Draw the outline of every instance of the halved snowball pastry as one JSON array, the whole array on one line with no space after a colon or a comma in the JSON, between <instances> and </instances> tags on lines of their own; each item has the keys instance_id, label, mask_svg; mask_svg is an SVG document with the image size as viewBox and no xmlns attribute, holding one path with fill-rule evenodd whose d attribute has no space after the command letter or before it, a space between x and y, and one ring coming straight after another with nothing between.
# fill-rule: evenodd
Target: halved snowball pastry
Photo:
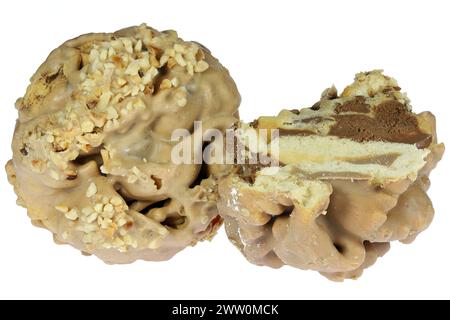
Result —
<instances>
[{"instance_id":1,"label":"halved snowball pastry","mask_svg":"<svg viewBox=\"0 0 450 320\"><path fill-rule=\"evenodd\" d=\"M261 140L266 142L269 150L279 150L278 154L272 153L271 157L279 161L279 168L249 164L236 166L235 172L219 182L219 211L225 219L226 230L230 239L253 264L281 267L286 264L302 269L317 270L333 281L359 277L364 269L372 264L389 249L389 242L399 240L406 243L410 242L431 223L434 212L426 191L429 185L428 176L443 154L444 146L437 143L434 116L428 112L417 115L411 112L408 99L401 93L396 81L383 75L380 71L357 74L355 81L338 97L334 88L325 91L320 101L311 108L290 111L284 110L276 117L261 117L250 125L242 124L242 132L255 131ZM258 129L279 129L279 136L272 141ZM244 138L238 139L248 150L257 152Z\"/></svg>"}]
</instances>

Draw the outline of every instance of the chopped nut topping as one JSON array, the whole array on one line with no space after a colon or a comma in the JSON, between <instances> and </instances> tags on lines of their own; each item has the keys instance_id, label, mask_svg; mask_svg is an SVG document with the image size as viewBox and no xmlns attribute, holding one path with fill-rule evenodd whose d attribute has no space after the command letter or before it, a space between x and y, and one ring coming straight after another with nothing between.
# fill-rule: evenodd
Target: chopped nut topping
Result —
<instances>
[{"instance_id":1,"label":"chopped nut topping","mask_svg":"<svg viewBox=\"0 0 450 320\"><path fill-rule=\"evenodd\" d=\"M92 182L89 186L86 192L86 195L88 198L94 196L97 192L97 188L96 184Z\"/></svg>"},{"instance_id":2,"label":"chopped nut topping","mask_svg":"<svg viewBox=\"0 0 450 320\"><path fill-rule=\"evenodd\" d=\"M169 79L165 79L161 82L160 87L161 90L167 89L170 89L172 85L171 81Z\"/></svg>"},{"instance_id":3,"label":"chopped nut topping","mask_svg":"<svg viewBox=\"0 0 450 320\"><path fill-rule=\"evenodd\" d=\"M50 143L53 143L54 141L54 136L52 135L47 135L46 137L46 141Z\"/></svg>"},{"instance_id":4,"label":"chopped nut topping","mask_svg":"<svg viewBox=\"0 0 450 320\"><path fill-rule=\"evenodd\" d=\"M81 125L81 128L83 132L92 132L94 129L94 123L88 120L84 121L83 121Z\"/></svg>"},{"instance_id":5,"label":"chopped nut topping","mask_svg":"<svg viewBox=\"0 0 450 320\"><path fill-rule=\"evenodd\" d=\"M60 175L58 174L59 173L53 170L51 170L50 173L51 178L55 180L59 180L60 179Z\"/></svg>"},{"instance_id":6,"label":"chopped nut topping","mask_svg":"<svg viewBox=\"0 0 450 320\"><path fill-rule=\"evenodd\" d=\"M71 210L65 213L65 217L70 220L74 221L78 219L78 213L76 209L74 208L71 209Z\"/></svg>"},{"instance_id":7,"label":"chopped nut topping","mask_svg":"<svg viewBox=\"0 0 450 320\"><path fill-rule=\"evenodd\" d=\"M185 67L187 64L183 57L180 53L177 53L175 56L175 60L180 66Z\"/></svg>"},{"instance_id":8,"label":"chopped nut topping","mask_svg":"<svg viewBox=\"0 0 450 320\"><path fill-rule=\"evenodd\" d=\"M103 210L106 212L113 212L114 210L113 204L112 206L109 202L108 204L105 205Z\"/></svg>"},{"instance_id":9,"label":"chopped nut topping","mask_svg":"<svg viewBox=\"0 0 450 320\"><path fill-rule=\"evenodd\" d=\"M118 118L118 114L116 109L113 107L108 107L107 112L107 119L109 120L113 119L117 119Z\"/></svg>"},{"instance_id":10,"label":"chopped nut topping","mask_svg":"<svg viewBox=\"0 0 450 320\"><path fill-rule=\"evenodd\" d=\"M122 199L120 197L116 196L112 197L114 198L111 198L110 202L115 206L118 206L122 204Z\"/></svg>"},{"instance_id":11,"label":"chopped nut topping","mask_svg":"<svg viewBox=\"0 0 450 320\"><path fill-rule=\"evenodd\" d=\"M120 218L117 222L118 227L121 227L127 223L127 220L124 218Z\"/></svg>"},{"instance_id":12,"label":"chopped nut topping","mask_svg":"<svg viewBox=\"0 0 450 320\"><path fill-rule=\"evenodd\" d=\"M55 209L60 212L65 213L67 213L69 210L70 209L66 206L56 206Z\"/></svg>"},{"instance_id":13,"label":"chopped nut topping","mask_svg":"<svg viewBox=\"0 0 450 320\"><path fill-rule=\"evenodd\" d=\"M159 179L135 167L129 167L118 173L114 172L114 150L105 150L106 139L112 131L120 129L121 125L149 108L149 101L164 90L174 105L181 107L187 106L189 98L185 87L196 73L205 71L208 67L203 50L195 43L182 41L175 32L169 31L160 33L141 25L132 36L121 36L101 37L76 45L77 59L79 51L80 59L77 66L76 77L70 78L70 95L64 96L63 105L48 115L48 121L25 136L21 142L20 154L27 157L22 160L35 172L46 174L63 186L73 188L86 188L85 173L77 168L86 159L90 162L100 152L103 162L100 168L101 173L122 175L129 183L148 183L149 179ZM55 210L62 213L69 221L76 221L74 229L83 235L65 232L62 236L64 240L82 239L87 248L92 248L99 243L102 247L125 251L130 247L137 247L136 238L128 233L136 224L128 213L128 207L123 198L102 188L94 182L89 181L85 194L87 198L80 199L80 208L72 207L72 202L56 206ZM62 66L54 81L65 81L69 78ZM17 103L23 111L26 107L27 102L22 100ZM157 232L161 236L169 231L163 228ZM143 164L151 161L141 156ZM154 244L155 248L161 244L155 240Z\"/></svg>"},{"instance_id":14,"label":"chopped nut topping","mask_svg":"<svg viewBox=\"0 0 450 320\"><path fill-rule=\"evenodd\" d=\"M91 213L88 217L87 215L86 221L89 223L91 223L97 220L98 214L97 212L95 212Z\"/></svg>"},{"instance_id":15,"label":"chopped nut topping","mask_svg":"<svg viewBox=\"0 0 450 320\"><path fill-rule=\"evenodd\" d=\"M176 60L172 57L170 57L167 62L167 65L169 69L170 69L174 68L177 64Z\"/></svg>"},{"instance_id":16,"label":"chopped nut topping","mask_svg":"<svg viewBox=\"0 0 450 320\"><path fill-rule=\"evenodd\" d=\"M97 203L96 205L95 203L94 210L98 213L104 212L103 211L103 204L101 203Z\"/></svg>"},{"instance_id":17,"label":"chopped nut topping","mask_svg":"<svg viewBox=\"0 0 450 320\"><path fill-rule=\"evenodd\" d=\"M146 106L141 96L155 94L155 80L161 68L183 68L186 73L192 76L196 73L205 71L209 67L202 49L195 43L184 42L173 32L165 32L156 34L144 25L139 27L135 36L115 38L109 41L95 41L80 47L82 62L82 67L79 74L79 85L75 87L72 96L74 100L69 101L65 107L57 113L58 124L52 124L57 130L50 132L38 132L28 140L43 140L49 144L43 147L49 152L43 152L21 148L23 156L32 153L28 161L35 171L42 172L46 167L50 168L49 174L55 181L66 177L70 179L75 176L61 174L62 167L77 157L79 152L89 152L94 148L102 143L104 135L86 137L85 134L100 133L104 130L111 130L119 127L121 118L125 118L134 110L143 110ZM159 85L161 90L180 87L180 78L174 77L170 79L163 79ZM187 97L177 97L177 105L181 107L187 104ZM61 153L60 157L50 156L55 152ZM132 100L124 104L120 103L126 99Z\"/></svg>"},{"instance_id":18,"label":"chopped nut topping","mask_svg":"<svg viewBox=\"0 0 450 320\"><path fill-rule=\"evenodd\" d=\"M83 215L87 216L91 214L92 212L93 214L93 212L92 208L88 207L86 207L81 210L83 214Z\"/></svg>"},{"instance_id":19,"label":"chopped nut topping","mask_svg":"<svg viewBox=\"0 0 450 320\"><path fill-rule=\"evenodd\" d=\"M110 202L108 201L110 200L107 196L103 196L101 199L102 203L105 205Z\"/></svg>"},{"instance_id":20,"label":"chopped nut topping","mask_svg":"<svg viewBox=\"0 0 450 320\"><path fill-rule=\"evenodd\" d=\"M187 104L187 100L186 98L182 98L182 99L177 100L177 104L179 107L183 107Z\"/></svg>"},{"instance_id":21,"label":"chopped nut topping","mask_svg":"<svg viewBox=\"0 0 450 320\"><path fill-rule=\"evenodd\" d=\"M173 87L178 87L179 83L179 82L178 78L174 77L175 78L171 79L171 83Z\"/></svg>"},{"instance_id":22,"label":"chopped nut topping","mask_svg":"<svg viewBox=\"0 0 450 320\"><path fill-rule=\"evenodd\" d=\"M198 73L206 71L209 67L208 63L206 61L202 60L198 62L194 68L194 71Z\"/></svg>"}]
</instances>

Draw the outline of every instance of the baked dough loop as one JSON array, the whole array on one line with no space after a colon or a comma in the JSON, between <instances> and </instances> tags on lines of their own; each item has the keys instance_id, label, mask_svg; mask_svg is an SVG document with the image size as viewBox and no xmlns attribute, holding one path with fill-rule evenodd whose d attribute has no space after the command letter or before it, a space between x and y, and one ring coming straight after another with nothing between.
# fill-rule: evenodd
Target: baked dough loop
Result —
<instances>
[{"instance_id":1,"label":"baked dough loop","mask_svg":"<svg viewBox=\"0 0 450 320\"><path fill-rule=\"evenodd\" d=\"M377 71L357 74L354 82L338 96L335 87L325 90L320 101L312 107L299 110L283 110L277 117L261 117L250 125L242 124L243 131L254 131L271 151L277 143L279 152L270 155L281 163L277 168L249 164L236 166L235 172L219 182L219 210L224 219L228 236L251 263L277 268L286 265L309 270L314 270L335 281L359 277L365 269L387 252L391 241L410 242L431 223L434 212L426 191L429 186L428 175L442 157L445 147L437 142L434 116L428 112L412 114L408 98L401 92L396 81ZM269 136L258 129L279 129L279 137L270 141ZM246 139L240 138L240 142L249 150L256 153Z\"/></svg>"},{"instance_id":2,"label":"baked dough loop","mask_svg":"<svg viewBox=\"0 0 450 320\"><path fill-rule=\"evenodd\" d=\"M224 130L236 122L240 97L234 82L225 68L199 43L182 41L174 31L159 32L144 25L112 33L83 35L67 42L54 50L33 76L25 96L17 101L19 116L13 140L13 158L5 168L18 196L18 203L27 208L33 224L46 228L54 234L55 241L70 244L86 253L95 255L109 263L128 263L137 259L152 260L166 260L187 246L211 237L222 223L216 207L217 176L227 167L211 167L204 164L174 164L171 160L171 151L175 145L170 138L174 129L187 129L194 135L194 121L202 121L203 129L214 128Z\"/></svg>"}]
</instances>

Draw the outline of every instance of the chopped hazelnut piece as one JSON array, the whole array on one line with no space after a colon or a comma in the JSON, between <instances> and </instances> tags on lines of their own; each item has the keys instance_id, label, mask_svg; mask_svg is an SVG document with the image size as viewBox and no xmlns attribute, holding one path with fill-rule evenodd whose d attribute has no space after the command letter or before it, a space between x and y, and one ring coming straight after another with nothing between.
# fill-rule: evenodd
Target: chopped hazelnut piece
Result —
<instances>
[{"instance_id":1,"label":"chopped hazelnut piece","mask_svg":"<svg viewBox=\"0 0 450 320\"><path fill-rule=\"evenodd\" d=\"M172 86L172 84L170 80L169 79L165 79L161 82L160 87L161 90L167 89L170 89Z\"/></svg>"},{"instance_id":2,"label":"chopped hazelnut piece","mask_svg":"<svg viewBox=\"0 0 450 320\"><path fill-rule=\"evenodd\" d=\"M78 219L78 213L76 209L74 208L71 209L71 210L65 213L65 217L70 220L74 221Z\"/></svg>"},{"instance_id":3,"label":"chopped hazelnut piece","mask_svg":"<svg viewBox=\"0 0 450 320\"><path fill-rule=\"evenodd\" d=\"M88 187L87 191L86 192L86 196L89 198L93 196L97 193L97 188L96 184L92 182Z\"/></svg>"},{"instance_id":4,"label":"chopped hazelnut piece","mask_svg":"<svg viewBox=\"0 0 450 320\"><path fill-rule=\"evenodd\" d=\"M195 66L194 71L198 73L206 71L209 67L208 63L206 61L202 60L198 62Z\"/></svg>"},{"instance_id":5,"label":"chopped hazelnut piece","mask_svg":"<svg viewBox=\"0 0 450 320\"><path fill-rule=\"evenodd\" d=\"M63 206L59 205L61 206L56 206L55 209L60 212L65 213L66 213L70 210L69 209L67 206Z\"/></svg>"}]
</instances>

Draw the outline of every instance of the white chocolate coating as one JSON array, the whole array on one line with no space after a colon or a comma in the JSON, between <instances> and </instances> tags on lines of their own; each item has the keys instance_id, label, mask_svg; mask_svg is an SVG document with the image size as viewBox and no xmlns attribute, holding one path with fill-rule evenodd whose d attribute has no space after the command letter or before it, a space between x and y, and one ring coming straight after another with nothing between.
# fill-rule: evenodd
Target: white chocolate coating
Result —
<instances>
[{"instance_id":1,"label":"white chocolate coating","mask_svg":"<svg viewBox=\"0 0 450 320\"><path fill-rule=\"evenodd\" d=\"M221 223L216 206L216 176L227 167L208 169L205 165L191 164L176 165L171 162L171 151L174 145L170 140L172 131L180 128L192 130L194 121L203 121L203 129L216 128L223 130L231 126L238 117L239 93L227 70L202 45L181 40L174 31L159 32L143 25L108 34L88 34L69 41L54 50L34 75L24 97L17 101L19 116L12 144L14 158L7 165L9 180L14 185L19 204L25 206L33 223L48 229L53 233L57 242L70 244L86 253L93 254L110 263L128 263L137 259L152 260L166 260L187 246L212 236Z\"/></svg>"}]
</instances>

